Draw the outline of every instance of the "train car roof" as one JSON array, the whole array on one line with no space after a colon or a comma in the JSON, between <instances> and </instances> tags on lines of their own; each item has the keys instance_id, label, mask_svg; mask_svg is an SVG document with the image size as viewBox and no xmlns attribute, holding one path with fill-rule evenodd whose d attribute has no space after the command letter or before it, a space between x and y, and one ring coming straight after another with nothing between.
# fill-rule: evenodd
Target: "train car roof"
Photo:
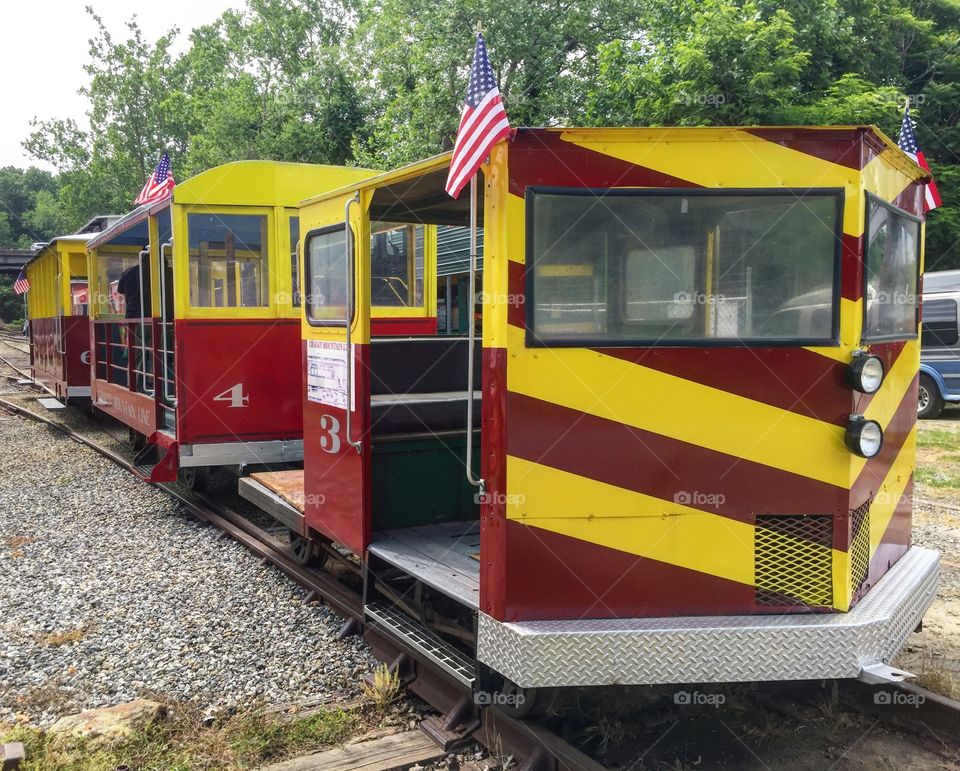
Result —
<instances>
[{"instance_id":1,"label":"train car roof","mask_svg":"<svg viewBox=\"0 0 960 771\"><path fill-rule=\"evenodd\" d=\"M859 134L872 144L875 154L917 181L930 179L930 175L901 150L896 143L874 125L853 124L849 125L828 125L682 127L569 127L517 128L512 131L510 141L521 134L558 133L579 140L610 141L695 141L710 142L729 141L733 134L738 140L769 141L784 143L794 134L799 136L811 132L831 133L837 136ZM447 152L365 179L361 183L348 185L303 199L301 206L338 197L361 190L404 182L413 177L421 178L424 174L434 177L444 176L440 186L442 190L452 152ZM453 201L452 208L464 208L467 197L461 194L460 199ZM417 186L435 188L422 181Z\"/></svg>"},{"instance_id":2,"label":"train car roof","mask_svg":"<svg viewBox=\"0 0 960 771\"><path fill-rule=\"evenodd\" d=\"M72 241L87 244L102 232L96 228L101 225L109 228L109 224L120 219L120 215L100 215L89 220L78 232L54 237L29 258L24 267L36 260L53 248L60 242Z\"/></svg>"},{"instance_id":3,"label":"train car roof","mask_svg":"<svg viewBox=\"0 0 960 771\"><path fill-rule=\"evenodd\" d=\"M108 243L119 244L143 244L147 236L147 218L168 212L171 204L220 206L225 205L248 206L282 206L295 208L301 199L319 187L340 186L375 175L377 171L364 168L274 161L247 160L227 163L205 171L175 185L172 198L155 204L146 204L128 213L88 243L88 249L96 249Z\"/></svg>"}]
</instances>

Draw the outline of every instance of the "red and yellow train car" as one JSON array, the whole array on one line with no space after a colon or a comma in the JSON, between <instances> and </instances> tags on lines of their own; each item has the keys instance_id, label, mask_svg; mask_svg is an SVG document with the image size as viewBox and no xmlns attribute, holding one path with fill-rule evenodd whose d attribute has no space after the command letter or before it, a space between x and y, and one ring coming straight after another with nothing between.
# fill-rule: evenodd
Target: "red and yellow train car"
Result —
<instances>
[{"instance_id":1,"label":"red and yellow train car","mask_svg":"<svg viewBox=\"0 0 960 771\"><path fill-rule=\"evenodd\" d=\"M245 160L216 167L175 186L171 200L137 209L89 242L89 273L96 303L91 307L92 397L94 406L126 424L146 444L137 462L138 473L150 482L171 481L179 477L200 485L209 467L298 461L302 456L301 376L299 372L299 288L295 255L299 234L297 202L311 191L336 187L368 177L374 172L356 168Z\"/></svg>"},{"instance_id":2,"label":"red and yellow train car","mask_svg":"<svg viewBox=\"0 0 960 771\"><path fill-rule=\"evenodd\" d=\"M86 244L118 217L103 216L92 219L76 233L55 238L39 250L26 264L25 269L30 285L28 304L32 375L35 382L57 397L67 402L90 398L89 333L88 313L89 297L86 256Z\"/></svg>"},{"instance_id":3,"label":"red and yellow train car","mask_svg":"<svg viewBox=\"0 0 960 771\"><path fill-rule=\"evenodd\" d=\"M484 167L479 216L484 246L481 349L469 339L423 337L385 340L371 326L373 277L378 273L371 238L383 224L469 225L469 204L443 195L449 154L312 198L302 204L304 467L302 482L262 475L240 481L247 496L267 499L302 536L344 544L366 560L367 615L376 629L412 647L430 650L451 676L482 685L497 676L522 687L894 676L886 668L934 598L939 554L911 545L924 173L875 127L595 129L521 129L495 148ZM473 673L455 651L472 652L484 667Z\"/></svg>"}]
</instances>

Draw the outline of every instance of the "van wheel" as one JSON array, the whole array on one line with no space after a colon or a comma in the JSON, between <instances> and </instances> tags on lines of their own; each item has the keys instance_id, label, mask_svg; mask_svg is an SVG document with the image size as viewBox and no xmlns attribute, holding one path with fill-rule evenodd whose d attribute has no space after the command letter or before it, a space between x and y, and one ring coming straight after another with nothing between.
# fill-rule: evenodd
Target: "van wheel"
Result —
<instances>
[{"instance_id":1,"label":"van wheel","mask_svg":"<svg viewBox=\"0 0 960 771\"><path fill-rule=\"evenodd\" d=\"M918 418L923 419L932 419L938 417L944 408L944 400L934 380L927 374L921 373L919 380L918 399Z\"/></svg>"}]
</instances>

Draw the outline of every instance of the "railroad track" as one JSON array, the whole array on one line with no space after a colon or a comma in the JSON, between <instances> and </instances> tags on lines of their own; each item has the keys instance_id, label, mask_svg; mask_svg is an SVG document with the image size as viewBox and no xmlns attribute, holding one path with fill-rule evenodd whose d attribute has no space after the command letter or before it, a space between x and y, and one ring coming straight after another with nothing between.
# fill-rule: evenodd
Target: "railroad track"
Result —
<instances>
[{"instance_id":1,"label":"railroad track","mask_svg":"<svg viewBox=\"0 0 960 771\"><path fill-rule=\"evenodd\" d=\"M474 740L501 756L511 755L522 771L603 771L601 765L540 723L515 719L492 707L482 708L479 719L463 724L472 712L473 695L412 652L400 649L394 641L365 626L362 595L326 571L314 570L298 565L284 544L239 513L201 493L181 491L171 484L157 484L159 488L185 508L195 518L219 528L309 591L307 600L320 600L345 617L340 634L344 636L364 632L376 656L397 671L403 683L440 713L442 717L426 719L424 730L449 753ZM0 397L0 409L47 425L132 473L133 465L127 457L66 425Z\"/></svg>"}]
</instances>

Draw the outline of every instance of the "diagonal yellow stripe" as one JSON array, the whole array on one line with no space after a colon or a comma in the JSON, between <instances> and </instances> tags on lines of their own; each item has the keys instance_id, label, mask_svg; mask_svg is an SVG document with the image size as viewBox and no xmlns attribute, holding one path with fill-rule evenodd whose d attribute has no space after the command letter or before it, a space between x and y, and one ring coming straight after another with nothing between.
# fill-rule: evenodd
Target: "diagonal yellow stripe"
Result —
<instances>
[{"instance_id":1,"label":"diagonal yellow stripe","mask_svg":"<svg viewBox=\"0 0 960 771\"><path fill-rule=\"evenodd\" d=\"M914 469L916 446L916 426L914 426L880 487L870 508L870 556L875 553L896 509Z\"/></svg>"},{"instance_id":2,"label":"diagonal yellow stripe","mask_svg":"<svg viewBox=\"0 0 960 771\"><path fill-rule=\"evenodd\" d=\"M753 586L755 581L754 532L753 525L650 496L508 455L506 476L508 488L506 515L511 520L620 551ZM816 557L828 563L843 556L826 547L796 539L784 534L767 532L782 553L806 553L811 560ZM821 595L804 596L806 581L789 582L790 569L773 566L766 574L783 592L790 586L792 595L809 604L820 605L825 601Z\"/></svg>"},{"instance_id":3,"label":"diagonal yellow stripe","mask_svg":"<svg viewBox=\"0 0 960 771\"><path fill-rule=\"evenodd\" d=\"M747 584L753 586L753 526L649 496L507 455L507 517L570 537Z\"/></svg>"},{"instance_id":4,"label":"diagonal yellow stripe","mask_svg":"<svg viewBox=\"0 0 960 771\"><path fill-rule=\"evenodd\" d=\"M849 489L854 458L843 444L843 428L587 349L523 349L523 330L509 329L511 358L507 371L508 390L731 455L731 464L742 458Z\"/></svg>"}]
</instances>

